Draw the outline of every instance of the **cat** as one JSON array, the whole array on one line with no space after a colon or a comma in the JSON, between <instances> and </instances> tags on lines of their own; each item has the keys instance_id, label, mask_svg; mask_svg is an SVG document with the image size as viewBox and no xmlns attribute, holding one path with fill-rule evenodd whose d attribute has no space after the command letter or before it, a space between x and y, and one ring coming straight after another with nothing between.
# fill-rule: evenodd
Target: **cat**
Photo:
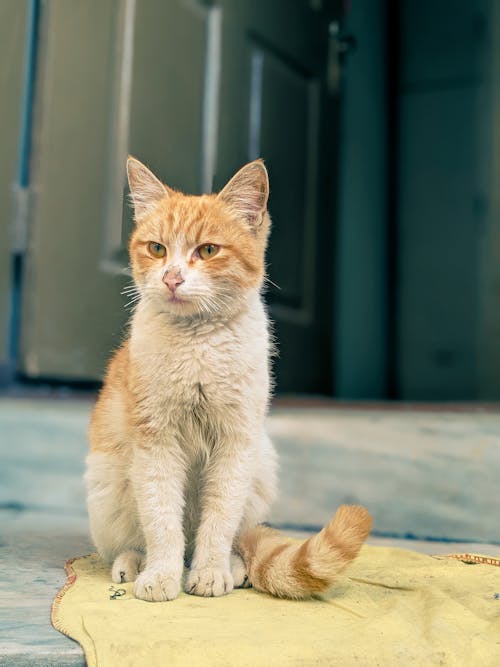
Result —
<instances>
[{"instance_id":1,"label":"cat","mask_svg":"<svg viewBox=\"0 0 500 667\"><path fill-rule=\"evenodd\" d=\"M129 156L127 171L136 224L129 243L135 305L128 336L112 359L91 418L86 476L91 536L101 557L110 563L113 582L134 582L135 597L150 601L172 600L179 595L185 561L190 568L185 579L185 592L198 596L219 596L248 585L280 597L305 598L328 589L359 550L371 528L371 517L362 506L342 506L327 527L304 543L296 543L261 524L276 493L277 457L264 425L269 402L271 346L268 321L261 295L265 272L265 253L271 221L267 209L269 187L267 171L261 159L251 162L238 171L218 195L187 196L166 186L139 160Z\"/></svg>"}]
</instances>

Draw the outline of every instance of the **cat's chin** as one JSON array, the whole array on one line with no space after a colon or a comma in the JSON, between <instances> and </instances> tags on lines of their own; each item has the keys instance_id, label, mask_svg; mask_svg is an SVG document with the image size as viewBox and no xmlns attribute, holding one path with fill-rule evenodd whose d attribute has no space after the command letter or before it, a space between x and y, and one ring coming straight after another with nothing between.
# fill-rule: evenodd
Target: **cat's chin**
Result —
<instances>
[{"instance_id":1,"label":"cat's chin","mask_svg":"<svg viewBox=\"0 0 500 667\"><path fill-rule=\"evenodd\" d=\"M163 303L162 311L176 318L180 317L183 318L189 318L199 312L199 309L193 300L178 297L173 298L169 298Z\"/></svg>"},{"instance_id":2,"label":"cat's chin","mask_svg":"<svg viewBox=\"0 0 500 667\"><path fill-rule=\"evenodd\" d=\"M183 298L174 296L167 299L166 302L167 311L175 315L189 315L196 310L195 304L190 300Z\"/></svg>"},{"instance_id":3,"label":"cat's chin","mask_svg":"<svg viewBox=\"0 0 500 667\"><path fill-rule=\"evenodd\" d=\"M168 303L173 304L186 305L191 304L189 300L172 295L172 296L168 298Z\"/></svg>"}]
</instances>

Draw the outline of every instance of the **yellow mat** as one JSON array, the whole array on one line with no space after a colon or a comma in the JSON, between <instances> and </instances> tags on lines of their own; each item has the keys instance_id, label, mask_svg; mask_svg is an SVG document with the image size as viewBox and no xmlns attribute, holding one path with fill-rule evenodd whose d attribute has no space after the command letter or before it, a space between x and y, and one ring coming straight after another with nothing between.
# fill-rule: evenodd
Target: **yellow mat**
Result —
<instances>
[{"instance_id":1,"label":"yellow mat","mask_svg":"<svg viewBox=\"0 0 500 667\"><path fill-rule=\"evenodd\" d=\"M126 592L111 599L113 592L108 570L95 554L70 561L66 565L69 580L53 602L52 621L56 628L82 644L89 667L129 667L183 666L252 667L286 665L390 666L394 665L496 667L500 666L500 569L498 560L488 559L489 563L466 564L457 559L432 557L401 549L367 546L349 569L346 577L325 600L297 601L278 600L250 589L239 590L221 598L200 598L183 594L174 602L152 603L136 600L132 594L133 584L114 585Z\"/></svg>"}]
</instances>

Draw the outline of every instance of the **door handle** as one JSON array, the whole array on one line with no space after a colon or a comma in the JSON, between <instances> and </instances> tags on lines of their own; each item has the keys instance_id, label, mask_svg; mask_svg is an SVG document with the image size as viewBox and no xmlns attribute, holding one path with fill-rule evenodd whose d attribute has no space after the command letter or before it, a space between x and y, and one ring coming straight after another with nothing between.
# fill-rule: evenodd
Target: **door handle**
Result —
<instances>
[{"instance_id":1,"label":"door handle","mask_svg":"<svg viewBox=\"0 0 500 667\"><path fill-rule=\"evenodd\" d=\"M356 47L356 40L354 36L350 34L345 35L341 33L340 25L338 21L330 21L328 28L328 45L327 68L326 77L328 94L335 95L339 94L341 80L342 70L345 54Z\"/></svg>"}]
</instances>

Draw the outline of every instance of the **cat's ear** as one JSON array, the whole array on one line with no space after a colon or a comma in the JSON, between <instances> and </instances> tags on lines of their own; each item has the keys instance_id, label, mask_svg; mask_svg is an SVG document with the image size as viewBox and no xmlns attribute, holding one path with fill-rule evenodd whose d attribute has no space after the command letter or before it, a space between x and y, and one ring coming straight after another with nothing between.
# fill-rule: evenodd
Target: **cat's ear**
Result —
<instances>
[{"instance_id":1,"label":"cat's ear","mask_svg":"<svg viewBox=\"0 0 500 667\"><path fill-rule=\"evenodd\" d=\"M258 159L242 167L232 178L218 195L218 198L226 203L237 217L247 222L253 230L261 224L263 214L266 210L269 193L269 182L267 170L262 160Z\"/></svg>"},{"instance_id":2,"label":"cat's ear","mask_svg":"<svg viewBox=\"0 0 500 667\"><path fill-rule=\"evenodd\" d=\"M166 196L169 192L168 188L162 184L159 180L147 167L134 157L129 156L127 162L127 174L131 197L133 203L136 221L140 219L151 210L158 201Z\"/></svg>"}]
</instances>

